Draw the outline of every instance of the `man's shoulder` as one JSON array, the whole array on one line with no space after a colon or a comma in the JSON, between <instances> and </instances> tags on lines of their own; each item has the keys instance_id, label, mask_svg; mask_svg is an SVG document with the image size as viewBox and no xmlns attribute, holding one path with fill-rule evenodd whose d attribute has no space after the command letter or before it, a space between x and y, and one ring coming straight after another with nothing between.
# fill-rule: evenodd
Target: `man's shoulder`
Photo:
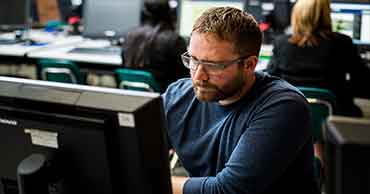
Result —
<instances>
[{"instance_id":1,"label":"man's shoulder","mask_svg":"<svg viewBox=\"0 0 370 194\"><path fill-rule=\"evenodd\" d=\"M175 92L177 93L182 92L184 91L192 88L192 83L190 78L184 78L180 79L175 82L174 82L168 86L166 93L167 92L171 92L171 93Z\"/></svg>"},{"instance_id":2,"label":"man's shoulder","mask_svg":"<svg viewBox=\"0 0 370 194\"><path fill-rule=\"evenodd\" d=\"M169 85L165 93L162 94L163 104L164 102L164 107L167 111L171 110L175 107L178 107L174 110L179 111L184 107L187 107L190 101L195 98L194 91L193 93L192 83L190 78L183 78Z\"/></svg>"},{"instance_id":3,"label":"man's shoulder","mask_svg":"<svg viewBox=\"0 0 370 194\"><path fill-rule=\"evenodd\" d=\"M261 95L268 96L275 96L273 95L280 96L294 96L294 98L298 97L299 98L304 98L303 94L295 87L284 80L278 77L270 75L270 74L263 72L258 72L256 73L257 79L257 83L255 94L261 96Z\"/></svg>"},{"instance_id":4,"label":"man's shoulder","mask_svg":"<svg viewBox=\"0 0 370 194\"><path fill-rule=\"evenodd\" d=\"M179 98L193 91L192 87L192 83L190 78L182 78L171 84L170 84L165 92L162 96L167 99L170 99Z\"/></svg>"},{"instance_id":5,"label":"man's shoulder","mask_svg":"<svg viewBox=\"0 0 370 194\"><path fill-rule=\"evenodd\" d=\"M266 74L262 79L258 80L257 84L252 93L248 102L251 103L251 110L247 110L250 115L257 115L270 114L278 112L282 114L286 114L288 112L298 112L305 117L307 116L308 104L306 99L302 93L298 89L287 82L277 77ZM291 117L298 116L295 115Z\"/></svg>"}]
</instances>

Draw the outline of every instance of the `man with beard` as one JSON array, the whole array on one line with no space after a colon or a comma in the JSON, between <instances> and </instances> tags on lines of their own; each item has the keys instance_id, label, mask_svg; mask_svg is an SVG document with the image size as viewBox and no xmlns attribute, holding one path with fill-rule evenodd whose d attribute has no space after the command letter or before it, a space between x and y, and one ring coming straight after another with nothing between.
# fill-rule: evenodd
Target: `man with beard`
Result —
<instances>
[{"instance_id":1,"label":"man with beard","mask_svg":"<svg viewBox=\"0 0 370 194\"><path fill-rule=\"evenodd\" d=\"M254 72L257 61L262 39L262 35L257 23L252 16L240 10L229 7L210 8L200 16L194 24L188 49L182 56L184 65L190 69L191 78L182 79L172 84L163 95L164 106L168 127L169 141L190 177L172 177L172 184L174 193L184 194L259 193L319 193L313 169L313 147L309 127L310 115L306 101L303 95L292 86L280 79L261 72Z\"/></svg>"}]
</instances>

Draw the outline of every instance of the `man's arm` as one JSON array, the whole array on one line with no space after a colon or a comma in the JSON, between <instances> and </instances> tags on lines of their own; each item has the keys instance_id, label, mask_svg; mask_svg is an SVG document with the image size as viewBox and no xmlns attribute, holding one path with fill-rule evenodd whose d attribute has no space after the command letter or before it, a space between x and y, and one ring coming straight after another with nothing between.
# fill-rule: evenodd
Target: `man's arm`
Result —
<instances>
[{"instance_id":1,"label":"man's arm","mask_svg":"<svg viewBox=\"0 0 370 194\"><path fill-rule=\"evenodd\" d=\"M188 177L172 176L172 181L171 179L172 183L173 194L183 194L183 187L185 183L189 178Z\"/></svg>"}]
</instances>

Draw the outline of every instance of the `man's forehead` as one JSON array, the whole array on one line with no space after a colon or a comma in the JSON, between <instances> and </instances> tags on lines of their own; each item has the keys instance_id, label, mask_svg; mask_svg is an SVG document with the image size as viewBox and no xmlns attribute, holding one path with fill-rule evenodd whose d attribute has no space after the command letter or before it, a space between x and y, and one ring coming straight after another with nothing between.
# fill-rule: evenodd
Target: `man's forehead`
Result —
<instances>
[{"instance_id":1,"label":"man's forehead","mask_svg":"<svg viewBox=\"0 0 370 194\"><path fill-rule=\"evenodd\" d=\"M212 51L216 52L219 50L227 50L229 53L238 54L235 49L234 45L230 41L221 39L214 33L193 33L190 39L188 51L190 52L194 50L199 50L203 52L212 52ZM203 48L208 48L209 50L204 51Z\"/></svg>"}]
</instances>

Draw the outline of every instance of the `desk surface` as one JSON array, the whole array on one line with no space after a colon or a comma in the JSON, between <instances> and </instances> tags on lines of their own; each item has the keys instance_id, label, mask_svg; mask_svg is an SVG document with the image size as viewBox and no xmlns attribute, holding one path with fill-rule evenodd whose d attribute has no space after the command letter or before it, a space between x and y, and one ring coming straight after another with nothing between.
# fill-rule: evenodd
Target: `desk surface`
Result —
<instances>
[{"instance_id":1,"label":"desk surface","mask_svg":"<svg viewBox=\"0 0 370 194\"><path fill-rule=\"evenodd\" d=\"M33 50L36 50L42 47L40 46L25 46L21 43L17 43L19 44L5 45L0 45L0 55L7 56L17 56L21 57L28 53L29 52Z\"/></svg>"},{"instance_id":2,"label":"desk surface","mask_svg":"<svg viewBox=\"0 0 370 194\"><path fill-rule=\"evenodd\" d=\"M71 60L77 62L89 63L100 64L115 65L119 66L123 63L120 55L109 55L89 54L73 53L69 53L69 51L76 47L102 47L109 46L109 41L89 40L85 40L71 45L58 47L58 48L38 50L33 50L28 53L28 57L33 58L45 58L64 59Z\"/></svg>"},{"instance_id":3,"label":"desk surface","mask_svg":"<svg viewBox=\"0 0 370 194\"><path fill-rule=\"evenodd\" d=\"M33 45L25 45L24 43L20 43L7 45L0 45L0 56L10 56L21 57L26 56L32 59L46 58L61 59L71 60L77 62L98 64L114 66L119 66L123 63L120 55L89 54L75 53L70 53L69 51L77 47L102 47L109 46L110 43L106 40L93 40L85 39L80 36L67 36L63 34L59 34L51 33L40 30L30 30L29 37L33 40L46 43L47 44ZM271 56L272 50L272 45L262 45L261 52L261 56ZM260 64L257 68L257 70L264 69L266 65L266 61L261 60ZM10 38L14 38L14 34L10 33L5 34L1 34L0 37Z\"/></svg>"},{"instance_id":4,"label":"desk surface","mask_svg":"<svg viewBox=\"0 0 370 194\"><path fill-rule=\"evenodd\" d=\"M370 141L370 120L368 119L351 117L335 116L332 115L328 117L327 122L327 129L335 138L335 142L332 143L343 144L356 144L369 145Z\"/></svg>"},{"instance_id":5,"label":"desk surface","mask_svg":"<svg viewBox=\"0 0 370 194\"><path fill-rule=\"evenodd\" d=\"M121 66L122 60L120 55L89 54L75 53L70 53L69 51L77 47L102 47L109 46L109 42L105 40L94 40L84 39L80 36L71 36L59 35L38 30L32 30L30 33L30 37L34 40L47 43L46 44L36 45L26 45L22 43L7 45L0 45L0 56L9 56L22 57L27 56L28 58L35 59L47 58L58 59L64 59L87 64L89 63L97 65ZM267 64L268 60L267 58L265 61L263 57L271 56L272 50L272 45L262 45L261 52L260 62L255 70L261 70L265 68ZM6 36L13 36L10 34L2 34L1 37Z\"/></svg>"},{"instance_id":6,"label":"desk surface","mask_svg":"<svg viewBox=\"0 0 370 194\"><path fill-rule=\"evenodd\" d=\"M48 50L62 46L68 45L72 45L77 43L83 41L83 38L80 36L67 36L60 34L55 34L42 31L38 30L34 30L30 32L29 36L31 39L41 43L42 44L27 45L24 43L8 44L4 44L0 45L0 55L5 56L17 56L22 57L31 52L37 51ZM11 33L6 33L8 34L1 34L0 37L4 38L12 38L13 33L12 35Z\"/></svg>"}]
</instances>

